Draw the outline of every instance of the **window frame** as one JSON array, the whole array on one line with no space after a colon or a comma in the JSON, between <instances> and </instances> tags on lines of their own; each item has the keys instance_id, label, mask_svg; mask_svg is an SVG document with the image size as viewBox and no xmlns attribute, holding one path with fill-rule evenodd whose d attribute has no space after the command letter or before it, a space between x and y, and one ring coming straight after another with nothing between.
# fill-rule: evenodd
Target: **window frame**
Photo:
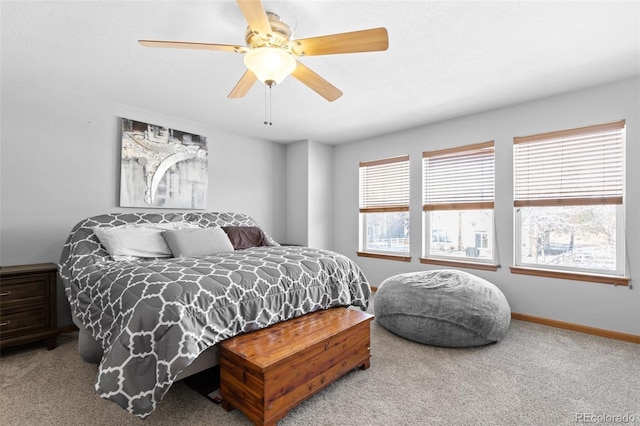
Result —
<instances>
[{"instance_id":1,"label":"window frame","mask_svg":"<svg viewBox=\"0 0 640 426\"><path fill-rule=\"evenodd\" d=\"M409 239L409 249L405 251L379 250L367 248L368 236L367 215L379 213L384 214L401 212L409 214L410 196L410 158L408 154L400 156L362 162L359 163L359 241L357 255L360 256L391 260L410 261L410 235ZM384 179L371 179L363 178L363 169L365 174L371 168L386 167ZM382 193L382 197L370 193L370 186ZM368 186L363 188L363 183Z\"/></svg>"},{"instance_id":2,"label":"window frame","mask_svg":"<svg viewBox=\"0 0 640 426\"><path fill-rule=\"evenodd\" d=\"M625 150L626 138L625 119L614 122L514 138L513 174L514 178L514 195L513 199L514 235L513 264L510 268L512 273L621 285L628 285L630 278L626 276L625 217L625 205L624 201L626 156ZM537 208L570 206L588 206L590 205L615 205L616 216L615 271L608 271L603 269L534 264L522 261L523 236L522 231L522 208ZM557 143L561 148L551 148L555 150L564 149L565 144L570 148L571 142L580 138L593 138L602 133L613 138L608 132L620 131L619 152L621 170L617 171L618 177L613 184L602 185L602 193L598 194L594 189L595 185L582 185L574 191L563 189L570 186L571 178L564 178L564 171L559 172L560 177L552 182L550 187L563 188L555 191L555 197L539 192L540 184L522 192L518 182L518 144L538 144L542 147L546 144L550 146ZM603 142L602 150L593 155L609 155L610 147ZM582 154L586 159L587 148L573 150L567 149L570 154ZM568 185L558 183L568 181ZM604 170L602 181L605 181ZM537 196L529 196L530 192ZM541 160L539 164L545 164ZM530 187L524 186L524 190Z\"/></svg>"},{"instance_id":3,"label":"window frame","mask_svg":"<svg viewBox=\"0 0 640 426\"><path fill-rule=\"evenodd\" d=\"M499 267L498 262L497 237L495 222L495 141L488 141L482 143L478 143L439 150L423 152L422 176L423 186L423 212L422 253L420 263L495 271ZM492 248L491 258L478 258L466 256L449 256L431 253L432 228L432 211L445 211L457 212L491 210L491 227L485 231L491 233L491 239L490 244ZM450 176L440 178L438 184L443 185L441 190L436 189L433 194L429 192L428 177L428 158L439 158L445 160L449 159L453 161L452 166L456 167L467 158L471 159L471 165L467 169L477 178L470 190L453 191L453 198L447 194L447 185L444 181L449 179L453 180L454 185L459 184L460 180ZM491 169L485 171L488 161Z\"/></svg>"}]
</instances>

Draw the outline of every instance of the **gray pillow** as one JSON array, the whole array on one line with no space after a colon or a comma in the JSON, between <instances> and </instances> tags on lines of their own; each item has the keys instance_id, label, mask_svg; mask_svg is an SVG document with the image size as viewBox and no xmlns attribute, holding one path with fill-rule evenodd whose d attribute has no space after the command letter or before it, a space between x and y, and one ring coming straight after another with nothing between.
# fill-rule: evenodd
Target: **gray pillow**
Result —
<instances>
[{"instance_id":1,"label":"gray pillow","mask_svg":"<svg viewBox=\"0 0 640 426\"><path fill-rule=\"evenodd\" d=\"M234 248L225 231L221 227L207 228L168 230L161 233L174 257L186 257L205 256L223 252L233 252Z\"/></svg>"},{"instance_id":2,"label":"gray pillow","mask_svg":"<svg viewBox=\"0 0 640 426\"><path fill-rule=\"evenodd\" d=\"M139 224L135 223L112 227L106 226L91 227L101 243L110 255L114 261L129 261L141 258L167 257L171 257L172 253L160 233L164 230L169 230L191 228L200 228L197 224L185 222L171 222L167 223L143 223Z\"/></svg>"}]
</instances>

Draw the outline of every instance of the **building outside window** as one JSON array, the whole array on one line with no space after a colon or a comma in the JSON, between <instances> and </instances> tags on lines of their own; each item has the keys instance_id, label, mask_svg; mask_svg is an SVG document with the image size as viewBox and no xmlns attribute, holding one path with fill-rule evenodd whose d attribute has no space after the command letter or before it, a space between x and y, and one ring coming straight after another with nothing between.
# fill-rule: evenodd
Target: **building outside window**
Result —
<instances>
[{"instance_id":1,"label":"building outside window","mask_svg":"<svg viewBox=\"0 0 640 426\"><path fill-rule=\"evenodd\" d=\"M361 162L359 166L360 182L360 241L358 254L364 256L392 258L397 255L398 260L409 260L409 250L409 155L366 162Z\"/></svg>"},{"instance_id":2,"label":"building outside window","mask_svg":"<svg viewBox=\"0 0 640 426\"><path fill-rule=\"evenodd\" d=\"M619 121L595 126L514 138L514 180L515 266L563 272L625 276L624 217L624 167L625 121Z\"/></svg>"},{"instance_id":3,"label":"building outside window","mask_svg":"<svg viewBox=\"0 0 640 426\"><path fill-rule=\"evenodd\" d=\"M423 152L423 204L425 233L422 263L447 264L452 262L496 264L496 258L494 236L494 186L495 174L494 141L435 151Z\"/></svg>"}]
</instances>

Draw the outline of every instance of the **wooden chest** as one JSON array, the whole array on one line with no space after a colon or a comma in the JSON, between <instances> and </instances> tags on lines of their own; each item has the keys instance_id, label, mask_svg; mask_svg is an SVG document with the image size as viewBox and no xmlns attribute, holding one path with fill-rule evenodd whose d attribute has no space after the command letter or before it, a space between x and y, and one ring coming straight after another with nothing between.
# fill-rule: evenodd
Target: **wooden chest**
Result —
<instances>
[{"instance_id":1,"label":"wooden chest","mask_svg":"<svg viewBox=\"0 0 640 426\"><path fill-rule=\"evenodd\" d=\"M363 312L345 308L333 308L312 313L253 332L237 336L222 342L220 354L220 390L223 408L228 411L238 408L257 425L275 425L292 408L316 392L325 387L356 367L367 369L370 364L370 322L374 316Z\"/></svg>"}]
</instances>

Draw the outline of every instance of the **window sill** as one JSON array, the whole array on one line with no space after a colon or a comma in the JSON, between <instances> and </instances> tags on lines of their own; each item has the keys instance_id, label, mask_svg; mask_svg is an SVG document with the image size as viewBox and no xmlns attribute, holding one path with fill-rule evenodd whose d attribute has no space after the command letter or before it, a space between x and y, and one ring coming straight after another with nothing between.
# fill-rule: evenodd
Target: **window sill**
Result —
<instances>
[{"instance_id":1,"label":"window sill","mask_svg":"<svg viewBox=\"0 0 640 426\"><path fill-rule=\"evenodd\" d=\"M446 266L473 269L492 271L496 271L499 267L499 265L491 264L480 263L459 261L455 261L439 259L425 258L420 258L420 263Z\"/></svg>"},{"instance_id":2,"label":"window sill","mask_svg":"<svg viewBox=\"0 0 640 426\"><path fill-rule=\"evenodd\" d=\"M557 271L533 268L519 267L510 266L511 273L546 277L590 282L597 283L625 286L628 286L631 279L630 277L626 277L607 275L592 274L572 272Z\"/></svg>"},{"instance_id":3,"label":"window sill","mask_svg":"<svg viewBox=\"0 0 640 426\"><path fill-rule=\"evenodd\" d=\"M398 261L411 262L411 257L409 256L386 254L366 252L357 251L357 256L363 257L367 257L381 259Z\"/></svg>"}]
</instances>

